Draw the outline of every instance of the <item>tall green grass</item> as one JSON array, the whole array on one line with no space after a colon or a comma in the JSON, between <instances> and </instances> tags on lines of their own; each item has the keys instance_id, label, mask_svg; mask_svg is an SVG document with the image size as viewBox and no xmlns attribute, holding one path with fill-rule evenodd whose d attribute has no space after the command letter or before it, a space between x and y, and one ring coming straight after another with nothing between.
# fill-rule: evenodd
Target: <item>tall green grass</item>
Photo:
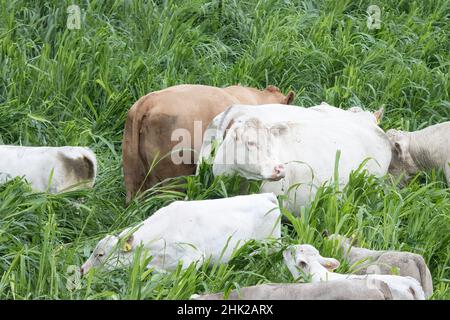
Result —
<instances>
[{"instance_id":1,"label":"tall green grass","mask_svg":"<svg viewBox=\"0 0 450 320\"><path fill-rule=\"evenodd\" d=\"M184 184L186 192L163 187L146 192L140 201L126 208L121 163L121 140L126 112L135 100L148 92L181 83L198 83L223 86L239 83L262 88L271 83L296 93L295 104L309 106L325 101L344 109L357 104L373 111L384 104L387 109L382 127L415 130L450 118L449 87L450 4L446 1L380 1L382 28L368 31L366 10L371 1L236 1L79 1L83 16L80 30L66 29L67 8L72 2L0 1L0 143L31 145L88 145L98 154L99 175L94 189L54 195L34 192L19 178L0 186L0 298L17 299L164 299L187 298L194 293L222 291L263 282L294 282L282 262L281 249L289 243L312 243L326 254L339 257L339 253L324 236L324 231L355 235L364 246L376 249L407 250L422 254L432 271L436 299L450 299L450 231L450 195L440 171L419 176L403 189L389 178L379 179L355 172L348 187L340 193L332 187L322 188L311 206L299 209L300 217L284 210L288 222L284 223L281 244L251 242L237 252L231 263L161 274L145 270L145 262L137 261L131 268L109 272L99 270L82 279L79 287L68 289L74 266L80 266L100 238L146 218L159 208L175 200L216 198L239 194L240 178L213 178L207 168L197 177L173 181L175 185ZM256 192L258 184L251 184L248 191ZM349 271L344 263L339 271Z\"/></svg>"}]
</instances>

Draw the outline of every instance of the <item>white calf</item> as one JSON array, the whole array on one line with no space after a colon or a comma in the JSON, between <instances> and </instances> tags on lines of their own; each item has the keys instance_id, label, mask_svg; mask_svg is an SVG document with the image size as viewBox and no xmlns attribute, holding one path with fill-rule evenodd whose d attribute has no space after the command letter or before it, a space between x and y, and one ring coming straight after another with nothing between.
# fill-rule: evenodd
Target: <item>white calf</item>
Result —
<instances>
[{"instance_id":1,"label":"white calf","mask_svg":"<svg viewBox=\"0 0 450 320\"><path fill-rule=\"evenodd\" d=\"M279 238L281 234L280 224L281 216L277 199L274 194L267 193L211 200L191 201L177 201L157 211L134 230L128 228L116 236L109 235L100 241L89 258L80 269L83 275L93 267L104 265L109 269L129 265L133 258L133 253L138 246L142 246L153 257L149 266L156 269L173 270L181 260L184 268L188 266L193 262L203 261L209 258L211 263L219 262L228 263L234 249L240 248L248 239L261 240L269 238Z\"/></svg>"},{"instance_id":2,"label":"white calf","mask_svg":"<svg viewBox=\"0 0 450 320\"><path fill-rule=\"evenodd\" d=\"M95 180L97 168L97 163L95 155L89 148L81 147L34 147L12 146L0 145L0 183L16 177L24 177L36 191L48 191L54 193L62 191L74 187L92 187Z\"/></svg>"},{"instance_id":3,"label":"white calf","mask_svg":"<svg viewBox=\"0 0 450 320\"><path fill-rule=\"evenodd\" d=\"M400 276L409 276L416 279L421 285L425 293L426 297L430 297L433 292L432 276L422 256L410 252L388 251L373 250L352 246L351 239L338 235L332 235L328 239L336 239L339 245L343 250L345 259L350 266L355 266L355 274L365 274L369 273L386 274L391 274L394 267L398 269Z\"/></svg>"},{"instance_id":4,"label":"white calf","mask_svg":"<svg viewBox=\"0 0 450 320\"><path fill-rule=\"evenodd\" d=\"M310 245L294 245L287 248L283 254L285 263L292 274L297 279L300 275L299 269L312 276L312 282L331 281L350 279L359 279L366 280L368 286L377 286L372 280L378 280L384 282L390 289L394 300L424 300L425 296L422 288L416 279L409 277L404 277L392 275L381 275L377 274L359 275L350 275L334 273L329 271L336 269L339 265L339 261L335 259L322 257L317 249Z\"/></svg>"}]
</instances>

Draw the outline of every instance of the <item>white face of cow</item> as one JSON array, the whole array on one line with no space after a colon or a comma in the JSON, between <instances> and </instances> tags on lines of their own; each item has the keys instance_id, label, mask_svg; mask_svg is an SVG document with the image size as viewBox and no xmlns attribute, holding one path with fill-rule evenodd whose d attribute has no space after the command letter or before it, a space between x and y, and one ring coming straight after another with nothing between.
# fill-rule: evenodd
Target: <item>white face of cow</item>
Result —
<instances>
[{"instance_id":1,"label":"white face of cow","mask_svg":"<svg viewBox=\"0 0 450 320\"><path fill-rule=\"evenodd\" d=\"M123 248L118 247L120 239L116 236L108 235L99 242L88 259L81 267L80 271L81 275L85 275L92 268L102 266L109 270L110 270L124 262L126 254L128 256L131 249L131 244L133 240L133 236L129 237L124 244Z\"/></svg>"},{"instance_id":2,"label":"white face of cow","mask_svg":"<svg viewBox=\"0 0 450 320\"><path fill-rule=\"evenodd\" d=\"M275 181L285 177L285 170L284 165L278 158L278 151L281 146L281 137L287 133L289 127L283 124L279 124L270 126L261 122L257 119L253 119L239 120L235 121L229 130L223 142L217 150L213 165L213 171L214 175L229 175L238 174L248 179L261 180L270 180Z\"/></svg>"},{"instance_id":3,"label":"white face of cow","mask_svg":"<svg viewBox=\"0 0 450 320\"><path fill-rule=\"evenodd\" d=\"M333 258L322 257L319 252L316 248L308 244L301 245L293 245L289 247L283 252L284 262L288 266L289 270L293 270L293 268L297 268L301 270L307 274L315 272L319 272L323 268L328 269L326 270L331 271L339 267L340 264L339 261Z\"/></svg>"}]
</instances>

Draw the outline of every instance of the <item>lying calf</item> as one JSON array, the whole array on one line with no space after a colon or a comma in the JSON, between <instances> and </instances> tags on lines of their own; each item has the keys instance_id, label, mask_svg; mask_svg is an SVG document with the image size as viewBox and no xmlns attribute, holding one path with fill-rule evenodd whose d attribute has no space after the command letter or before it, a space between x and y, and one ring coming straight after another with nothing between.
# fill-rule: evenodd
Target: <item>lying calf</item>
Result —
<instances>
[{"instance_id":1,"label":"lying calf","mask_svg":"<svg viewBox=\"0 0 450 320\"><path fill-rule=\"evenodd\" d=\"M432 169L443 169L449 186L450 186L450 121L435 125L413 132L400 131L392 129L387 131L386 133L391 143L392 155L391 163L388 171L395 176L405 174L401 184L406 183L409 179L420 171L424 171Z\"/></svg>"},{"instance_id":2,"label":"lying calf","mask_svg":"<svg viewBox=\"0 0 450 320\"><path fill-rule=\"evenodd\" d=\"M11 146L2 145L0 148L0 183L16 177L25 177L35 191L47 191L56 193L69 188L82 187L92 187L96 178L97 164L95 155L89 148L81 147L33 147Z\"/></svg>"},{"instance_id":3,"label":"lying calf","mask_svg":"<svg viewBox=\"0 0 450 320\"><path fill-rule=\"evenodd\" d=\"M81 268L81 273L85 274L93 267L104 265L109 269L131 264L133 257L133 251L141 244L153 258L148 266L156 269L173 270L182 260L183 268L187 267L193 262L201 261L210 258L211 263L219 262L228 263L234 249L240 248L249 239L261 240L269 238L279 238L281 234L280 223L281 216L277 199L274 194L267 193L212 200L192 201L177 201L159 210L147 219L134 231L130 227L117 236L108 235L98 243L92 254Z\"/></svg>"},{"instance_id":4,"label":"lying calf","mask_svg":"<svg viewBox=\"0 0 450 320\"><path fill-rule=\"evenodd\" d=\"M344 252L344 257L350 266L356 266L355 274L362 274L372 273L383 274L392 274L392 268L397 268L400 276L409 276L416 279L421 285L425 293L426 297L430 297L433 293L432 279L431 274L422 256L415 253L394 251L383 251L371 250L352 246L350 239L339 235L332 235L329 239L336 239Z\"/></svg>"},{"instance_id":5,"label":"lying calf","mask_svg":"<svg viewBox=\"0 0 450 320\"><path fill-rule=\"evenodd\" d=\"M290 284L264 284L241 288L240 290L233 290L228 297L228 300L323 300L392 300L392 295L390 289L384 282L377 280L374 286L368 286L365 280L341 280L325 282ZM196 300L224 300L224 293L215 293L217 294L195 295L190 298Z\"/></svg>"},{"instance_id":6,"label":"lying calf","mask_svg":"<svg viewBox=\"0 0 450 320\"><path fill-rule=\"evenodd\" d=\"M334 273L329 271L336 269L340 263L335 259L322 257L317 249L310 245L294 245L287 248L283 253L285 263L295 279L300 276L300 270L307 274L311 274L312 278L312 282L331 281L350 279L359 279L366 280L368 286L376 286L375 280L383 281L389 288L392 294L393 300L424 300L425 296L422 288L415 278L410 277L406 277L391 275L370 274L366 275L350 275Z\"/></svg>"}]
</instances>

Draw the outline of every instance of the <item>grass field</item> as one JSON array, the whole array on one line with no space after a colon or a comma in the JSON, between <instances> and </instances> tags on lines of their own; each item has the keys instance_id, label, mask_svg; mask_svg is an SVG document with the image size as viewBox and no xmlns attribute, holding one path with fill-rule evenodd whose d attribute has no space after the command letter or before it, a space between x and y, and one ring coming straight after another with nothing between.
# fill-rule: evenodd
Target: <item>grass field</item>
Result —
<instances>
[{"instance_id":1,"label":"grass field","mask_svg":"<svg viewBox=\"0 0 450 320\"><path fill-rule=\"evenodd\" d=\"M69 30L66 26L68 1L48 2L40 1L0 0L0 144L90 146L98 155L99 175L94 189L59 194L33 193L27 184L19 179L0 185L0 299L184 299L195 293L215 292L258 283L294 281L282 261L281 250L271 250L273 243L251 243L238 252L231 263L161 274L145 270L139 260L130 268L108 272L97 270L81 280L80 286L66 286L74 277L74 268L82 263L100 238L146 218L163 205L178 199L204 199L238 194L239 178L213 178L206 167L198 177L188 177L185 193L169 190L149 190L142 200L126 208L121 162L121 139L127 110L143 94L176 84L194 83L224 86L238 83L262 88L271 83L285 91L292 90L296 93L295 105L310 106L324 101L342 108L358 105L373 111L383 104L387 107L382 127L413 130L450 119L449 81L450 51L450 2L445 0L427 1L355 1L349 0L319 1L251 1L247 0L185 1L78 1L82 15L80 30ZM322 189L312 206L301 209L300 219L285 211L291 223L284 224L282 244L312 243L326 255L340 256L325 237L324 231L355 235L363 246L378 249L406 250L422 254L432 273L435 293L433 299L450 299L450 194L441 171L419 175L406 187L400 189L390 177L380 179L355 172L348 187L342 193L330 187ZM381 30L368 30L366 9L376 3L381 9ZM343 264L338 271L346 272L350 266ZM256 192L258 185L252 185L251 191Z\"/></svg>"}]
</instances>

